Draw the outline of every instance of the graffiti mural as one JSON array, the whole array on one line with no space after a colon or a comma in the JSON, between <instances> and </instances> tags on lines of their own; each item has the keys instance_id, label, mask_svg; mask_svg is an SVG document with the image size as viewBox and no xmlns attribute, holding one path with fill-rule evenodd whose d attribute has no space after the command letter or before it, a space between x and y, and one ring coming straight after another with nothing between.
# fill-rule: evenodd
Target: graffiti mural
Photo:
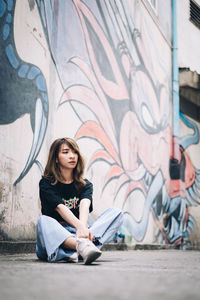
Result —
<instances>
[{"instance_id":1,"label":"graffiti mural","mask_svg":"<svg viewBox=\"0 0 200 300\"><path fill-rule=\"evenodd\" d=\"M44 139L48 118L48 102L46 84L45 78L39 68L36 66L26 62L21 59L18 54L15 46L14 33L14 21L15 1L7 0L9 1L0 0L0 26L1 30L0 45L1 49L0 56L0 76L4 79L0 81L0 123L1 125L14 123L13 122L25 114L30 114L30 121L33 133L33 138L32 145L29 156L25 165L21 173L14 183L14 185L20 182L29 171L34 163L39 164L37 157Z\"/></svg>"},{"instance_id":2,"label":"graffiti mural","mask_svg":"<svg viewBox=\"0 0 200 300\"><path fill-rule=\"evenodd\" d=\"M181 118L185 125L192 129L194 134L183 137L180 141L180 161L176 160L173 156L173 136L170 122L171 110L171 94L170 61L165 62L158 44L162 44L149 24L146 15L141 13L140 22L136 25L129 11L128 1L90 1L72 0L68 1L36 0L38 11L52 58L59 76L64 91L59 102L57 113L61 111L69 104L81 124L73 136L80 141L95 141L97 148L89 154L88 171L92 176L91 180L98 182L99 175L94 166L101 164L105 167L104 180L101 184L101 191L97 203L106 197L107 190L113 188L112 197L108 201L107 206L120 206L125 213L125 217L122 231L133 236L135 241L143 241L147 232L151 215L156 225L155 241L177 245L189 242L188 232L195 230L195 220L189 213L188 206L199 205L200 185L200 172L193 165L185 150L191 145L199 143L199 132L197 127L182 114ZM39 164L37 159L46 131L48 115L48 99L45 87L45 80L38 67L26 63L19 58L15 48L12 22L14 7L9 8L9 1L0 0L0 12L1 28L8 32L1 40L2 49L8 49L0 56L5 68L8 72L7 76L15 76L15 85L1 88L4 93L5 102L2 108L5 112L2 124L13 122L23 114L25 109L30 115L31 122L34 135L33 144L27 163L15 184L22 180L35 162ZM138 203L141 208L140 215L136 216L134 203ZM20 96L16 102L5 94L9 92L14 99L17 91ZM11 110L15 102L16 111ZM170 49L168 49L168 58L170 58Z\"/></svg>"},{"instance_id":3,"label":"graffiti mural","mask_svg":"<svg viewBox=\"0 0 200 300\"><path fill-rule=\"evenodd\" d=\"M77 139L88 138L98 141L99 149L91 156L88 169L98 162L106 162L110 167L102 187L103 192L112 180L117 180L113 204L121 188L126 185L126 193L121 204L126 216L124 225L137 241L142 241L147 229L149 214L153 214L158 229L155 238L162 242L179 244L187 239L187 233L193 228L195 221L188 213L188 205L198 204L198 175L184 150L191 144L199 141L197 127L193 138L187 137L181 142L180 151L180 163L174 160L171 147L173 139L169 122L170 103L169 75L163 67L161 58L156 57L156 50L145 22L141 25L141 32L136 28L123 1L96 2L96 7L86 2L75 0L64 6L55 2L57 12L61 11L73 11L79 32L80 47L84 55L75 51L71 55L65 52L68 57L68 63L82 72L88 81L66 84L65 91L59 105L60 109L69 101L83 123L75 135ZM127 201L134 201L132 196L137 189L144 195L145 200L143 214L139 221L135 220L127 205ZM56 24L52 23L52 17L53 11L50 12L48 2L38 1L39 7L48 8L46 16L47 24L45 30L53 28ZM58 69L62 69L61 57L52 42L52 51ZM83 112L83 106L87 107L90 116L92 111L93 118L87 117ZM185 184L183 190L176 189L180 181ZM157 71L162 74L160 82L158 79ZM66 40L65 49L69 47L69 41ZM53 41L54 35L49 39Z\"/></svg>"},{"instance_id":4,"label":"graffiti mural","mask_svg":"<svg viewBox=\"0 0 200 300\"><path fill-rule=\"evenodd\" d=\"M199 131L196 125L187 118L180 112L180 118L185 125L193 130L193 135L186 136L180 139L179 157L179 161L171 157L169 166L171 182L167 196L160 195L152 205L155 221L158 226L156 235L156 239L160 241L159 237L167 243L172 243L178 246L182 244L186 245L190 243L188 236L188 234L195 230L196 222L195 220L189 212L189 207L200 205L199 197L200 195L199 191L200 187L199 182L200 178L199 174L200 174L199 170L195 168L185 150L191 145L199 143Z\"/></svg>"},{"instance_id":5,"label":"graffiti mural","mask_svg":"<svg viewBox=\"0 0 200 300\"><path fill-rule=\"evenodd\" d=\"M152 203L162 187L168 171L166 161L163 161L163 166L161 166L161 153L169 158L170 128L168 123L169 115L169 102L168 87L156 82L156 78L151 75L149 63L146 67L144 63L146 57L145 48L139 31L136 29L128 18L125 8L121 2L119 4L123 9L111 5L109 11L114 24L114 21L121 32L126 32L116 36L117 44L113 47L97 21L88 9L80 2L75 1L76 7L78 12L85 36L88 50L91 60L92 68L89 75L82 63L73 58L73 61L91 78L97 78L96 86L101 92L98 98L100 103L108 103L111 107L108 111L108 117L111 113L111 121L116 124L111 104L117 106L117 102L122 101L121 105L125 106L125 100L129 103L126 111L122 111L121 120L117 122L118 128L108 132L114 127L106 125L112 122L106 120L105 114L103 114L103 120L98 122L92 121L88 121L83 124L77 133L76 137L88 136L99 140L103 148L96 152L91 159L91 164L94 164L99 158L107 161L110 165L110 169L104 178L106 178L103 190L114 178L118 178L116 194L119 193L121 188L126 184L126 193L121 207L126 211L127 199L133 201L134 190L138 190L144 195L145 201L143 214L139 222L133 218L131 212L127 208L125 225L137 241L142 241L145 235ZM102 59L112 72L113 76L107 78L108 74L102 68L98 58L98 49L104 48ZM64 101L70 95L69 100L77 98L71 87L66 90ZM136 59L131 52L129 47L130 41L137 55ZM95 115L99 116L99 109L96 103ZM123 30L126 23L126 29L130 28L130 32ZM115 11L120 11L125 13L121 13L116 16ZM153 161L152 159L152 150L155 154ZM115 33L115 28L110 29ZM90 96L90 100L95 98ZM113 36L110 32L109 37ZM121 110L118 107L117 112ZM126 21L125 25L122 20Z\"/></svg>"}]
</instances>

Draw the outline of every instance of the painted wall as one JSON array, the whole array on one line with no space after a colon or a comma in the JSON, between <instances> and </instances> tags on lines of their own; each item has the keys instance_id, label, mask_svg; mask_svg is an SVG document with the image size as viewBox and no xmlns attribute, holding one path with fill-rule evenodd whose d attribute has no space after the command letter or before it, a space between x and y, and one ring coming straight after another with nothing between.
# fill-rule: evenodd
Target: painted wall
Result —
<instances>
[{"instance_id":1,"label":"painted wall","mask_svg":"<svg viewBox=\"0 0 200 300\"><path fill-rule=\"evenodd\" d=\"M200 166L200 146L199 139L200 123L196 122L192 119L188 117L186 118L181 114L180 123L180 131L181 139L180 141L184 148L187 155L190 159L193 166L195 166L195 170L193 170L193 174L196 172L195 180L191 186L187 186L187 182L185 180L185 194L188 207L188 216L191 221L188 229L188 235L191 245L196 248L200 248L200 195L199 191L200 187L200 172L199 174ZM192 178L192 172L189 176Z\"/></svg>"},{"instance_id":2,"label":"painted wall","mask_svg":"<svg viewBox=\"0 0 200 300\"><path fill-rule=\"evenodd\" d=\"M189 241L188 230L191 230L193 219L189 217L187 202L185 196L185 183L189 189L197 180L197 171L184 149L180 147L180 162L173 159L172 143L173 139L171 125L172 114L171 107L171 50L165 36L155 22L143 1L86 1L75 0L71 1L25 0L9 1L0 0L1 50L1 84L1 124L0 129L1 155L0 159L1 169L0 175L1 191L1 239L35 239L35 225L40 214L40 206L38 194L38 185L46 160L50 144L57 137L68 136L76 138L87 162L86 177L94 183L94 208L93 217L97 217L106 207L115 206L121 208L125 215L122 231L126 234L126 241L147 243L158 242L170 243L179 245L183 239ZM183 145L189 149L191 140ZM178 189L184 182L184 189ZM198 144L198 134L196 130L196 139Z\"/></svg>"}]
</instances>

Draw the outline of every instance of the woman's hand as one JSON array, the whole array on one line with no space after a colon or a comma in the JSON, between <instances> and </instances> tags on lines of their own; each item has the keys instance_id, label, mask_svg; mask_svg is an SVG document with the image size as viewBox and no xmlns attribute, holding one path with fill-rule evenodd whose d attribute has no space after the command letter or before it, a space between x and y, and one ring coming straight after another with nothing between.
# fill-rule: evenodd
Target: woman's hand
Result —
<instances>
[{"instance_id":1,"label":"woman's hand","mask_svg":"<svg viewBox=\"0 0 200 300\"><path fill-rule=\"evenodd\" d=\"M56 209L56 211L60 214L63 219L74 227L76 228L76 233L77 237L82 238L87 238L92 241L94 240L94 238L91 231L88 229L86 219L87 221L88 213L88 208L86 209L82 209L81 216L80 220L70 211L68 207L67 207L63 204L59 204ZM90 201L87 199L86 199L86 200Z\"/></svg>"},{"instance_id":2,"label":"woman's hand","mask_svg":"<svg viewBox=\"0 0 200 300\"><path fill-rule=\"evenodd\" d=\"M80 222L79 226L77 228L76 234L78 238L87 238L92 241L94 240L94 238L91 231L83 224Z\"/></svg>"}]
</instances>

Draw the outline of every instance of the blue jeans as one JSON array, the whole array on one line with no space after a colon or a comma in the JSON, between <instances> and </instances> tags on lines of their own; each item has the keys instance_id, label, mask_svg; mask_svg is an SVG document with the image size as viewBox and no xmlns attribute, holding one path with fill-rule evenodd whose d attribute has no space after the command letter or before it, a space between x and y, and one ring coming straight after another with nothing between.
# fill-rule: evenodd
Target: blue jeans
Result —
<instances>
[{"instance_id":1,"label":"blue jeans","mask_svg":"<svg viewBox=\"0 0 200 300\"><path fill-rule=\"evenodd\" d=\"M64 241L68 238L76 235L76 230L73 226L62 225L57 221L53 218L43 215L38 219L37 230L36 253L39 259L44 260L49 262L53 262L61 260L69 257L76 251L74 250L63 249L61 246ZM98 218L90 227L90 229L95 239L94 244L99 248L101 248L105 242L112 241L113 237L118 230L122 223L123 217L123 213L119 209L115 208L109 208L102 213Z\"/></svg>"}]
</instances>

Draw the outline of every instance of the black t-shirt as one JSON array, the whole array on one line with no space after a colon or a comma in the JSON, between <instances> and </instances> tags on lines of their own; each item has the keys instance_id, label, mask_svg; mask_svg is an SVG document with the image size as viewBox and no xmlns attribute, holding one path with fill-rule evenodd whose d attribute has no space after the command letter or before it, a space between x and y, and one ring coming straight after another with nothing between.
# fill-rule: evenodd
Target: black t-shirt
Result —
<instances>
[{"instance_id":1,"label":"black t-shirt","mask_svg":"<svg viewBox=\"0 0 200 300\"><path fill-rule=\"evenodd\" d=\"M39 187L41 204L42 208L41 210L43 215L46 215L56 219L58 222L64 221L62 217L57 213L56 208L59 204L63 204L67 206L73 213L79 219L79 209L80 201L85 198L89 199L91 202L89 210L91 212L93 209L92 202L93 186L91 182L84 178L86 185L80 193L78 193L75 187L73 182L70 184L66 184L59 182L55 185L52 185L50 180L46 178L42 178L39 183Z\"/></svg>"}]
</instances>

